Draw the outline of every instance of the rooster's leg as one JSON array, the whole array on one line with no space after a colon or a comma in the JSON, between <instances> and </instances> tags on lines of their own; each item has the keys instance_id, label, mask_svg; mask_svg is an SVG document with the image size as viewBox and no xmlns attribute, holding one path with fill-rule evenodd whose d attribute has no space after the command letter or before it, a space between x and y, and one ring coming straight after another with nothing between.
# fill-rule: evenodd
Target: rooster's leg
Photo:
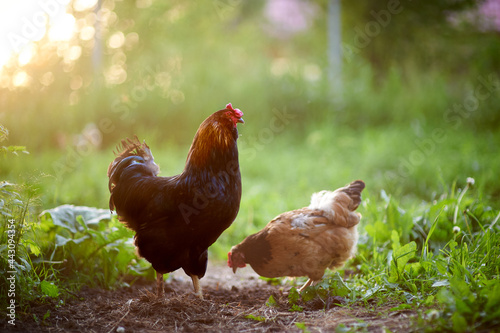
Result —
<instances>
[{"instance_id":1,"label":"rooster's leg","mask_svg":"<svg viewBox=\"0 0 500 333\"><path fill-rule=\"evenodd\" d=\"M311 285L312 281L312 280L310 277L307 282L300 288L298 292L300 293L306 288Z\"/></svg>"},{"instance_id":2,"label":"rooster's leg","mask_svg":"<svg viewBox=\"0 0 500 333\"><path fill-rule=\"evenodd\" d=\"M203 299L203 294L201 289L200 282L198 276L195 275L191 275L192 280L195 293L195 295L201 299Z\"/></svg>"},{"instance_id":3,"label":"rooster's leg","mask_svg":"<svg viewBox=\"0 0 500 333\"><path fill-rule=\"evenodd\" d=\"M162 273L157 272L157 295L158 297L162 297L164 293L163 275Z\"/></svg>"}]
</instances>

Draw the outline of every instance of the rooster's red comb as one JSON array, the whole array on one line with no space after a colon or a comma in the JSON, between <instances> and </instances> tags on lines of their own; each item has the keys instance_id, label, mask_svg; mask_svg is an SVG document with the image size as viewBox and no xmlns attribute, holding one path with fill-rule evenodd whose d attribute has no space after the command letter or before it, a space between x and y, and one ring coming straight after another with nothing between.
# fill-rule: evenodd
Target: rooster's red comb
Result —
<instances>
[{"instance_id":1,"label":"rooster's red comb","mask_svg":"<svg viewBox=\"0 0 500 333\"><path fill-rule=\"evenodd\" d=\"M226 105L226 109L230 110L235 112L235 113L238 117L242 117L243 116L243 112L239 109L236 108L236 109L233 108L231 103L229 103Z\"/></svg>"}]
</instances>

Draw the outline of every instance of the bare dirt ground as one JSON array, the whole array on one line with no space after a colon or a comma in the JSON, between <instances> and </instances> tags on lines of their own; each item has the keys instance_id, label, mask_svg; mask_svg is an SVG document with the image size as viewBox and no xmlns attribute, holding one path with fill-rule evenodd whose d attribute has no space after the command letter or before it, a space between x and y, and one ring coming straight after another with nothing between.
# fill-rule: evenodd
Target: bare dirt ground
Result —
<instances>
[{"instance_id":1,"label":"bare dirt ground","mask_svg":"<svg viewBox=\"0 0 500 333\"><path fill-rule=\"evenodd\" d=\"M314 300L302 304L304 311L290 311L287 298L290 285L280 286L272 285L261 279L249 268L240 269L235 276L231 270L222 263L209 263L207 274L201 281L204 294L204 301L194 296L191 281L181 270L171 274L166 281L164 297L160 299L155 296L155 282L146 281L129 287L116 290L108 290L83 288L76 297L59 307L56 303L33 307L30 314L20 314L15 327L2 323L0 327L1 331L38 332L212 332L299 332L305 327L312 332L333 332L340 323L349 328L355 328L371 332L409 332L413 326L416 313L412 311L389 311L395 304L386 304L382 307L370 306L356 306L346 307L335 305L343 300L333 297L330 301ZM278 303L274 306L265 305L271 294ZM49 309L51 314L43 320Z\"/></svg>"}]
</instances>

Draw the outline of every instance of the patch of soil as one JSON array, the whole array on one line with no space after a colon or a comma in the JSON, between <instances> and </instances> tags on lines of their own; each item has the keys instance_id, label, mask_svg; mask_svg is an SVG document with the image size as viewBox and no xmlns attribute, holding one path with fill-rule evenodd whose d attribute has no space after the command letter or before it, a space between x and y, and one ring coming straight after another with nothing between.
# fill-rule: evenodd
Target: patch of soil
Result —
<instances>
[{"instance_id":1,"label":"patch of soil","mask_svg":"<svg viewBox=\"0 0 500 333\"><path fill-rule=\"evenodd\" d=\"M364 329L371 332L383 332L387 330L394 332L408 332L417 313L412 311L392 312L388 310L395 305L386 304L382 308L373 306L371 310L361 306L347 307L337 306L343 300L337 296L323 301L319 299L302 304L304 311L290 311L287 301L287 296L290 286L274 286L262 280L249 268L241 269L234 276L229 268L220 263L209 263L207 274L201 281L204 294L204 301L194 296L191 281L181 270L169 275L165 287L165 295L162 299L155 296L156 282L150 282L116 290L108 290L83 288L78 295L63 306L57 308L55 304L45 304L31 309L32 313L23 315L17 319L14 327L5 323L0 324L0 330L27 332L161 332L165 331L194 332L298 332L303 331L295 324L302 323L312 332L334 331L339 324ZM277 302L275 306L265 305L271 294ZM42 319L49 309L51 315L43 321Z\"/></svg>"}]
</instances>

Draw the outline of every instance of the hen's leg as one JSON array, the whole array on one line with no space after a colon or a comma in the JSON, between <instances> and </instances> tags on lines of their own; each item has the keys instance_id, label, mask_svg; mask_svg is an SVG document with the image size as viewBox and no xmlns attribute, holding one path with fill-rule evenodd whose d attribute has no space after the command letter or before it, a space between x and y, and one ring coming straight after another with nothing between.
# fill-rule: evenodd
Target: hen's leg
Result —
<instances>
[{"instance_id":1,"label":"hen's leg","mask_svg":"<svg viewBox=\"0 0 500 333\"><path fill-rule=\"evenodd\" d=\"M307 282L300 288L298 292L300 293L306 288L311 285L312 281L312 280L310 277Z\"/></svg>"},{"instance_id":2,"label":"hen's leg","mask_svg":"<svg viewBox=\"0 0 500 333\"><path fill-rule=\"evenodd\" d=\"M162 273L157 272L157 295L158 297L162 297L164 293L163 275Z\"/></svg>"},{"instance_id":3,"label":"hen's leg","mask_svg":"<svg viewBox=\"0 0 500 333\"><path fill-rule=\"evenodd\" d=\"M200 282L198 276L194 275L190 275L192 280L195 293L196 297L197 296L201 299L203 299L203 294L201 289Z\"/></svg>"}]
</instances>

